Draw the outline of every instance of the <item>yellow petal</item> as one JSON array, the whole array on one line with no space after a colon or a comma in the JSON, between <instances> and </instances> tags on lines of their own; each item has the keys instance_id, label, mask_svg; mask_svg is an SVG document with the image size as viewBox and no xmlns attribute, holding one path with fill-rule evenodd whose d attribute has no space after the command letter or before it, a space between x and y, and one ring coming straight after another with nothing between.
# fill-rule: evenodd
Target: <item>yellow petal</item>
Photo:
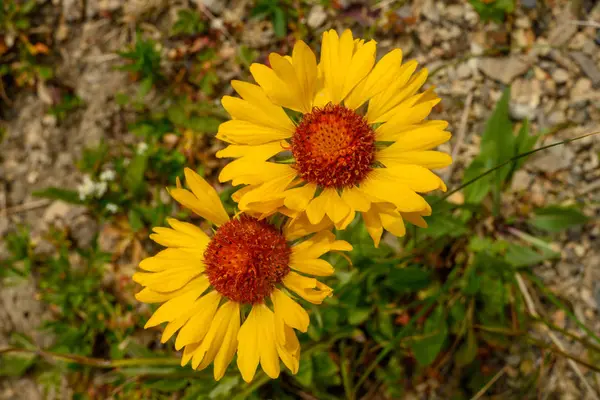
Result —
<instances>
[{"instance_id":1,"label":"yellow petal","mask_svg":"<svg viewBox=\"0 0 600 400\"><path fill-rule=\"evenodd\" d=\"M185 312L196 299L201 296L204 291L208 286L208 284L204 290L196 290L187 292L168 301L158 308L146 324L144 328L147 328L155 326L163 322L172 321Z\"/></svg>"},{"instance_id":2,"label":"yellow petal","mask_svg":"<svg viewBox=\"0 0 600 400\"><path fill-rule=\"evenodd\" d=\"M313 102L317 88L317 79L318 79L316 58L310 47L306 45L303 41L297 41L294 46L292 54L292 63L295 69L296 75L301 88L304 108L303 112L310 112L312 108Z\"/></svg>"},{"instance_id":3,"label":"yellow petal","mask_svg":"<svg viewBox=\"0 0 600 400\"><path fill-rule=\"evenodd\" d=\"M380 216L383 228L398 237L404 236L406 232L405 226L402 218L397 212L396 215L391 215L383 212Z\"/></svg>"},{"instance_id":4,"label":"yellow petal","mask_svg":"<svg viewBox=\"0 0 600 400\"><path fill-rule=\"evenodd\" d=\"M275 324L273 312L264 304L256 304L252 307L258 309L256 317L260 332L259 341L260 363L263 370L271 379L277 379L280 373L280 365L275 342Z\"/></svg>"},{"instance_id":5,"label":"yellow petal","mask_svg":"<svg viewBox=\"0 0 600 400\"><path fill-rule=\"evenodd\" d=\"M273 104L259 86L245 82L237 81L231 81L232 86L240 95L242 99L226 96L223 97L222 102L223 106L234 119L244 120L249 122L283 131L287 131L293 134L295 127L285 112L282 107Z\"/></svg>"},{"instance_id":6,"label":"yellow petal","mask_svg":"<svg viewBox=\"0 0 600 400\"><path fill-rule=\"evenodd\" d=\"M299 367L300 349L300 344L292 328L286 325L280 317L275 312L275 331L277 350L279 356L286 366L293 374L297 373Z\"/></svg>"},{"instance_id":7,"label":"yellow petal","mask_svg":"<svg viewBox=\"0 0 600 400\"><path fill-rule=\"evenodd\" d=\"M245 382L251 382L255 374L260 359L259 344L259 326L257 316L258 308L253 307L240 329L238 335L238 347L237 366Z\"/></svg>"},{"instance_id":8,"label":"yellow petal","mask_svg":"<svg viewBox=\"0 0 600 400\"><path fill-rule=\"evenodd\" d=\"M441 99L435 95L433 91L429 90L420 94L412 96L404 100L399 104L380 116L374 123L383 122L391 124L388 128L393 130L406 125L415 124L421 122L430 114L433 107L439 103ZM428 98L432 98L426 102L420 101L424 98ZM432 96L427 95L433 92Z\"/></svg>"},{"instance_id":9,"label":"yellow petal","mask_svg":"<svg viewBox=\"0 0 600 400\"><path fill-rule=\"evenodd\" d=\"M351 212L351 208L342 200L335 189L331 188L323 189L323 192L312 200L306 210L309 221L313 224L318 224L323 218L327 214L334 223L336 223L344 219Z\"/></svg>"},{"instance_id":10,"label":"yellow petal","mask_svg":"<svg viewBox=\"0 0 600 400\"><path fill-rule=\"evenodd\" d=\"M237 350L237 337L240 327L240 319L239 304L235 303L231 303L233 304L232 308L234 309L230 318L222 343L214 360L214 379L217 381L221 379L232 360Z\"/></svg>"},{"instance_id":11,"label":"yellow petal","mask_svg":"<svg viewBox=\"0 0 600 400\"><path fill-rule=\"evenodd\" d=\"M200 246L199 244L198 248L168 248L161 251L154 256L146 258L140 262L139 267L147 271L154 272L160 272L171 268L194 267L204 270L203 255L206 246Z\"/></svg>"},{"instance_id":12,"label":"yellow petal","mask_svg":"<svg viewBox=\"0 0 600 400\"><path fill-rule=\"evenodd\" d=\"M295 270L308 274L318 276L328 276L333 274L334 270L333 266L328 262L324 260L320 259L309 259L293 260L293 258L290 262L290 267Z\"/></svg>"},{"instance_id":13,"label":"yellow petal","mask_svg":"<svg viewBox=\"0 0 600 400\"><path fill-rule=\"evenodd\" d=\"M214 291L197 300L197 304L195 307L199 310L189 320L181 330L178 335L175 344L176 350L180 350L183 346L193 343L201 341L207 333L220 301L222 297L218 292Z\"/></svg>"},{"instance_id":14,"label":"yellow petal","mask_svg":"<svg viewBox=\"0 0 600 400\"><path fill-rule=\"evenodd\" d=\"M402 217L407 221L419 227L423 228L427 228L427 224L420 213L401 213Z\"/></svg>"},{"instance_id":15,"label":"yellow petal","mask_svg":"<svg viewBox=\"0 0 600 400\"><path fill-rule=\"evenodd\" d=\"M174 229L163 227L154 227L153 230L154 233L149 236L153 241L166 247L185 248L193 249L198 247L205 248L207 244L205 240L195 236L192 236L185 232L178 231Z\"/></svg>"},{"instance_id":16,"label":"yellow petal","mask_svg":"<svg viewBox=\"0 0 600 400\"><path fill-rule=\"evenodd\" d=\"M342 190L341 199L354 210L364 212L368 211L371 205L369 199L362 195L361 191L354 187L351 188L345 188Z\"/></svg>"},{"instance_id":17,"label":"yellow petal","mask_svg":"<svg viewBox=\"0 0 600 400\"><path fill-rule=\"evenodd\" d=\"M317 188L315 184L310 183L303 186L287 190L284 194L285 195L284 204L287 207L293 210L304 211L307 207L310 202L313 198Z\"/></svg>"},{"instance_id":18,"label":"yellow petal","mask_svg":"<svg viewBox=\"0 0 600 400\"><path fill-rule=\"evenodd\" d=\"M339 35L334 30L330 30L323 33L320 65L322 69L324 82L324 86L331 99L334 104L339 104L342 98L341 96L342 86L345 79L345 69L341 67L341 63L339 51L340 45ZM352 35L350 31L350 40Z\"/></svg>"},{"instance_id":19,"label":"yellow petal","mask_svg":"<svg viewBox=\"0 0 600 400\"><path fill-rule=\"evenodd\" d=\"M190 281L187 285L186 285L180 289L168 292L159 292L149 288L145 288L134 296L138 301L146 303L162 303L190 291L196 290L197 291L203 290L202 291L206 290L208 281L205 276L200 276Z\"/></svg>"},{"instance_id":20,"label":"yellow petal","mask_svg":"<svg viewBox=\"0 0 600 400\"><path fill-rule=\"evenodd\" d=\"M407 164L414 164L422 166L429 169L437 169L446 167L452 163L452 159L449 154L437 151L399 151L393 145L381 150L376 153L376 160L382 162L386 167L390 167Z\"/></svg>"},{"instance_id":21,"label":"yellow petal","mask_svg":"<svg viewBox=\"0 0 600 400\"><path fill-rule=\"evenodd\" d=\"M217 158L237 158L246 157L249 159L261 161L265 161L279 153L286 150L284 147L286 144L285 140L258 145L230 145L216 153Z\"/></svg>"},{"instance_id":22,"label":"yellow petal","mask_svg":"<svg viewBox=\"0 0 600 400\"><path fill-rule=\"evenodd\" d=\"M398 131L402 130L408 126L420 123L429 115L432 109L441 99L437 99L429 102L420 104L409 108L400 109L396 114L390 117L387 121L377 128L376 133L376 137L388 137L393 136ZM390 113L394 111L393 109Z\"/></svg>"},{"instance_id":23,"label":"yellow petal","mask_svg":"<svg viewBox=\"0 0 600 400\"><path fill-rule=\"evenodd\" d=\"M317 232L324 230L329 229L333 226L333 222L329 218L325 217L317 224L311 224L306 215L306 213L300 213L297 217L290 219L285 225L283 230L284 234L288 240L293 240L307 235L312 233Z\"/></svg>"},{"instance_id":24,"label":"yellow petal","mask_svg":"<svg viewBox=\"0 0 600 400\"><path fill-rule=\"evenodd\" d=\"M376 209L377 208L373 207L366 212L361 213L364 221L366 229L373 240L375 248L378 248L383 231L383 228L379 214Z\"/></svg>"},{"instance_id":25,"label":"yellow petal","mask_svg":"<svg viewBox=\"0 0 600 400\"><path fill-rule=\"evenodd\" d=\"M367 101L387 88L392 82L400 66L402 59L402 52L399 48L390 52L380 59L366 78L359 83L346 98L344 102L345 106L353 110L359 107Z\"/></svg>"},{"instance_id":26,"label":"yellow petal","mask_svg":"<svg viewBox=\"0 0 600 400\"><path fill-rule=\"evenodd\" d=\"M186 167L184 171L185 174L186 182L192 191L193 195L198 199L196 209L202 208L205 209L204 215L198 214L218 226L222 225L230 219L224 208L216 190L194 171Z\"/></svg>"},{"instance_id":27,"label":"yellow petal","mask_svg":"<svg viewBox=\"0 0 600 400\"><path fill-rule=\"evenodd\" d=\"M189 247L196 248L200 248L205 249L211 239L200 228L193 224L186 222L179 221L173 218L166 218L167 223L175 230L182 233L187 235L193 238L195 242L195 245ZM223 209L224 214L228 221L228 216Z\"/></svg>"},{"instance_id":28,"label":"yellow petal","mask_svg":"<svg viewBox=\"0 0 600 400\"><path fill-rule=\"evenodd\" d=\"M336 240L335 235L329 231L321 231L309 239L308 239L293 246L292 251L291 259L296 261L310 259L315 259L332 250L345 251L352 251L352 246L344 240Z\"/></svg>"},{"instance_id":29,"label":"yellow petal","mask_svg":"<svg viewBox=\"0 0 600 400\"><path fill-rule=\"evenodd\" d=\"M385 103L379 99L375 100L376 98L373 99L379 107L378 112L373 112L370 116L367 112L367 118L369 123L384 122L394 114L388 112L398 106L405 100L414 95L421 87L425 82L427 78L428 72L426 68L424 68L416 73L406 84L401 87L396 84L391 86L396 87L396 91L392 93L388 91L380 93L387 97Z\"/></svg>"},{"instance_id":30,"label":"yellow petal","mask_svg":"<svg viewBox=\"0 0 600 400\"><path fill-rule=\"evenodd\" d=\"M239 318L239 304L229 301L219 308L212 322L208 331L201 344L195 352L192 358L192 367L195 369L201 369L205 368L214 360L222 345L228 329L229 329L231 319L235 318Z\"/></svg>"},{"instance_id":31,"label":"yellow petal","mask_svg":"<svg viewBox=\"0 0 600 400\"><path fill-rule=\"evenodd\" d=\"M243 120L234 119L220 124L216 137L221 140L231 143L237 144L258 145L282 140L291 137L293 133L289 130L283 130Z\"/></svg>"},{"instance_id":32,"label":"yellow petal","mask_svg":"<svg viewBox=\"0 0 600 400\"><path fill-rule=\"evenodd\" d=\"M287 295L278 289L274 289L271 295L271 299L273 303L275 314L285 322L289 326L302 332L306 332L310 321L308 314L305 309Z\"/></svg>"},{"instance_id":33,"label":"yellow petal","mask_svg":"<svg viewBox=\"0 0 600 400\"><path fill-rule=\"evenodd\" d=\"M240 210L245 210L252 207L249 204L257 202L264 202L275 199L282 198L284 192L296 177L298 172L289 165L283 165L288 168L282 169L281 175L276 178L266 182L260 186L244 195L240 198L239 205Z\"/></svg>"},{"instance_id":34,"label":"yellow petal","mask_svg":"<svg viewBox=\"0 0 600 400\"><path fill-rule=\"evenodd\" d=\"M376 41L370 41L358 49L352 57L351 63L347 66L347 73L342 92L342 98L345 98L350 92L360 81L364 79L371 70L375 62L376 45Z\"/></svg>"},{"instance_id":35,"label":"yellow petal","mask_svg":"<svg viewBox=\"0 0 600 400\"><path fill-rule=\"evenodd\" d=\"M293 272L289 272L283 280L283 284L288 288L306 300L314 304L321 304L324 299L332 295L332 289L313 278L309 278Z\"/></svg>"},{"instance_id":36,"label":"yellow petal","mask_svg":"<svg viewBox=\"0 0 600 400\"><path fill-rule=\"evenodd\" d=\"M392 132L384 132L386 135L380 135L376 130L376 140L381 141L393 141L397 142L388 147L393 147L393 151L413 151L428 150L448 141L452 135L448 132L443 130L449 125L444 121L428 121L421 124L408 126L403 129Z\"/></svg>"},{"instance_id":37,"label":"yellow petal","mask_svg":"<svg viewBox=\"0 0 600 400\"><path fill-rule=\"evenodd\" d=\"M269 162L260 162L243 158L229 163L222 170L219 176L220 182L232 181L232 185L236 186L241 184L258 185L277 178L283 174L287 173L291 167L285 164L280 164Z\"/></svg>"},{"instance_id":38,"label":"yellow petal","mask_svg":"<svg viewBox=\"0 0 600 400\"><path fill-rule=\"evenodd\" d=\"M378 94L372 97L369 103L368 109L366 117L369 124L371 124L378 120L385 113L397 105L395 104L393 99L396 94L401 91L404 86L408 83L418 64L415 60L411 60L400 67L396 72L392 80L390 85Z\"/></svg>"},{"instance_id":39,"label":"yellow petal","mask_svg":"<svg viewBox=\"0 0 600 400\"><path fill-rule=\"evenodd\" d=\"M203 269L195 267L185 267L153 273L137 272L131 277L134 281L155 291L162 292L169 292L177 290L181 288L193 279L203 273Z\"/></svg>"},{"instance_id":40,"label":"yellow petal","mask_svg":"<svg viewBox=\"0 0 600 400\"><path fill-rule=\"evenodd\" d=\"M390 179L408 187L416 192L424 193L439 189L445 190L445 186L440 178L429 170L423 167L416 165L411 165L407 164L388 168L382 168L381 170L382 175L386 175Z\"/></svg>"},{"instance_id":41,"label":"yellow petal","mask_svg":"<svg viewBox=\"0 0 600 400\"><path fill-rule=\"evenodd\" d=\"M399 211L406 212L417 212L422 210L427 207L426 201L407 186L399 182L394 176L387 172L387 168L380 168L372 171L368 180L361 185L361 190L371 196L376 198L382 202L388 202L393 204L397 207Z\"/></svg>"}]
</instances>

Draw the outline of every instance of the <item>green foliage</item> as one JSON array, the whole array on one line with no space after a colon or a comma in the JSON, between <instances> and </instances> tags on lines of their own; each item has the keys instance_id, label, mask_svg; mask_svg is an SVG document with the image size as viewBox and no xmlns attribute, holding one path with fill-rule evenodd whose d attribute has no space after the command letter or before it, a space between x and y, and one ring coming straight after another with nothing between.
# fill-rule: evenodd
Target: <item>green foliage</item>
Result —
<instances>
[{"instance_id":1,"label":"green foliage","mask_svg":"<svg viewBox=\"0 0 600 400\"><path fill-rule=\"evenodd\" d=\"M272 22L274 32L278 38L283 38L287 35L288 25L289 18L294 18L296 15L293 8L290 5L288 1L282 0L258 0L251 12L251 16L258 18L269 18Z\"/></svg>"},{"instance_id":2,"label":"green foliage","mask_svg":"<svg viewBox=\"0 0 600 400\"><path fill-rule=\"evenodd\" d=\"M171 34L175 36L176 35L198 35L204 33L206 29L206 23L201 19L200 14L196 11L188 9L182 9L178 11L177 18L171 29Z\"/></svg>"},{"instance_id":3,"label":"green foliage","mask_svg":"<svg viewBox=\"0 0 600 400\"><path fill-rule=\"evenodd\" d=\"M468 182L493 167L533 148L537 140L537 136L530 135L528 122L523 123L517 135L513 134L513 125L509 116L510 87L507 87L503 93L487 123L481 139L480 153L465 170L464 182ZM523 165L524 160L522 159L510 165L506 165L493 173L489 176L482 178L465 188L465 202L478 205L491 191L493 194L495 215L499 214L500 199L503 188L509 183L512 176L517 169Z\"/></svg>"},{"instance_id":4,"label":"green foliage","mask_svg":"<svg viewBox=\"0 0 600 400\"><path fill-rule=\"evenodd\" d=\"M84 103L82 99L75 95L70 93L64 95L59 103L51 106L48 112L51 115L53 115L60 121L64 120L67 116L70 113L78 108L83 107Z\"/></svg>"},{"instance_id":5,"label":"green foliage","mask_svg":"<svg viewBox=\"0 0 600 400\"><path fill-rule=\"evenodd\" d=\"M536 228L540 229L547 232L554 233L560 232L573 227L585 224L590 219L580 211L574 207L549 206L535 210L534 214L529 223Z\"/></svg>"},{"instance_id":6,"label":"green foliage","mask_svg":"<svg viewBox=\"0 0 600 400\"><path fill-rule=\"evenodd\" d=\"M161 59L161 55L158 49L159 44L151 39L145 39L138 33L133 47L126 51L121 51L117 53L129 62L119 68L123 70L131 72L138 75L141 82L139 96L144 97L149 91L154 83L163 79L160 66Z\"/></svg>"},{"instance_id":7,"label":"green foliage","mask_svg":"<svg viewBox=\"0 0 600 400\"><path fill-rule=\"evenodd\" d=\"M31 27L30 19L37 6L36 0L28 0L23 2L15 0L9 0L1 2L0 7L0 32L16 33L25 31Z\"/></svg>"},{"instance_id":8,"label":"green foliage","mask_svg":"<svg viewBox=\"0 0 600 400\"><path fill-rule=\"evenodd\" d=\"M511 14L514 10L515 6L515 0L468 0L480 16L483 21L488 21L503 22L507 14Z\"/></svg>"}]
</instances>

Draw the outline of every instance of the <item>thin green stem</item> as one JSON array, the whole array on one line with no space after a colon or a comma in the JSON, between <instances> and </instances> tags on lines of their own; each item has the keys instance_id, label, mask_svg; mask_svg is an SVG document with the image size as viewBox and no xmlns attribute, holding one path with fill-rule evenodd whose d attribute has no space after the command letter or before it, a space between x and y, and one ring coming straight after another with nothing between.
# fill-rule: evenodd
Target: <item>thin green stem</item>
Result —
<instances>
[{"instance_id":1,"label":"thin green stem","mask_svg":"<svg viewBox=\"0 0 600 400\"><path fill-rule=\"evenodd\" d=\"M515 161L528 156L537 152L548 149L553 147L571 142L582 139L586 137L595 135L600 133L600 131L579 136L571 139L567 139L563 141L544 146L518 155L511 158L506 161L501 163L479 175L447 193L435 202L433 204L434 206L440 203L445 200L453 194L461 190L482 178L507 165Z\"/></svg>"},{"instance_id":2,"label":"thin green stem","mask_svg":"<svg viewBox=\"0 0 600 400\"><path fill-rule=\"evenodd\" d=\"M555 306L560 308L585 332L593 339L600 343L600 338L590 329L584 324L556 297L537 277L530 273L527 276L535 285L539 287L546 296Z\"/></svg>"}]
</instances>

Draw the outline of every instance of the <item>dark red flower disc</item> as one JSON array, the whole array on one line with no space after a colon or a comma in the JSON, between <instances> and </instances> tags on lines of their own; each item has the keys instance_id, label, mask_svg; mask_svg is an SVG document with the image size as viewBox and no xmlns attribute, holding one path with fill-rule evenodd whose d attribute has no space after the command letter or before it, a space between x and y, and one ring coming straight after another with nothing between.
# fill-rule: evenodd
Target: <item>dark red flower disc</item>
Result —
<instances>
[{"instance_id":1,"label":"dark red flower disc","mask_svg":"<svg viewBox=\"0 0 600 400\"><path fill-rule=\"evenodd\" d=\"M301 177L306 181L327 188L331 187L340 188L353 186L361 182L369 173L375 157L375 134L364 118L353 111L340 105L329 104L322 108L315 108L309 113L305 115L296 129L291 141L291 150L296 161L295 167Z\"/></svg>"},{"instance_id":2,"label":"dark red flower disc","mask_svg":"<svg viewBox=\"0 0 600 400\"><path fill-rule=\"evenodd\" d=\"M276 284L280 283L290 270L289 263L291 250L283 234L273 224L243 214L238 218L233 219L219 227L206 249L204 256L205 271L212 286L222 295L233 301L245 304L261 303L273 290Z\"/></svg>"}]
</instances>

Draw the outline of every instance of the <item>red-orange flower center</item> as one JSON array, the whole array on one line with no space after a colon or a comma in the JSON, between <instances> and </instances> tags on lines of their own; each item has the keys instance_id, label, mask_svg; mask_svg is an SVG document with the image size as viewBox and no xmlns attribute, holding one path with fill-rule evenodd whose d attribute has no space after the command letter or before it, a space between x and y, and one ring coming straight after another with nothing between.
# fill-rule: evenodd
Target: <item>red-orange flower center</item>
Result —
<instances>
[{"instance_id":1,"label":"red-orange flower center","mask_svg":"<svg viewBox=\"0 0 600 400\"><path fill-rule=\"evenodd\" d=\"M204 255L205 271L212 286L222 295L233 301L246 304L261 303L265 297L270 295L274 288L290 271L289 262L291 250L284 237L276 227L263 220L259 220L242 214L239 218L230 220L219 228L207 247Z\"/></svg>"},{"instance_id":2,"label":"red-orange flower center","mask_svg":"<svg viewBox=\"0 0 600 400\"><path fill-rule=\"evenodd\" d=\"M324 108L315 108L309 113L304 116L301 122L297 127L291 141L291 149L296 162L295 166L300 176L308 182L317 184L322 187L334 187L339 188L352 186L358 184L368 175L375 157L375 134L364 118L353 111L340 105L327 104Z\"/></svg>"}]
</instances>

